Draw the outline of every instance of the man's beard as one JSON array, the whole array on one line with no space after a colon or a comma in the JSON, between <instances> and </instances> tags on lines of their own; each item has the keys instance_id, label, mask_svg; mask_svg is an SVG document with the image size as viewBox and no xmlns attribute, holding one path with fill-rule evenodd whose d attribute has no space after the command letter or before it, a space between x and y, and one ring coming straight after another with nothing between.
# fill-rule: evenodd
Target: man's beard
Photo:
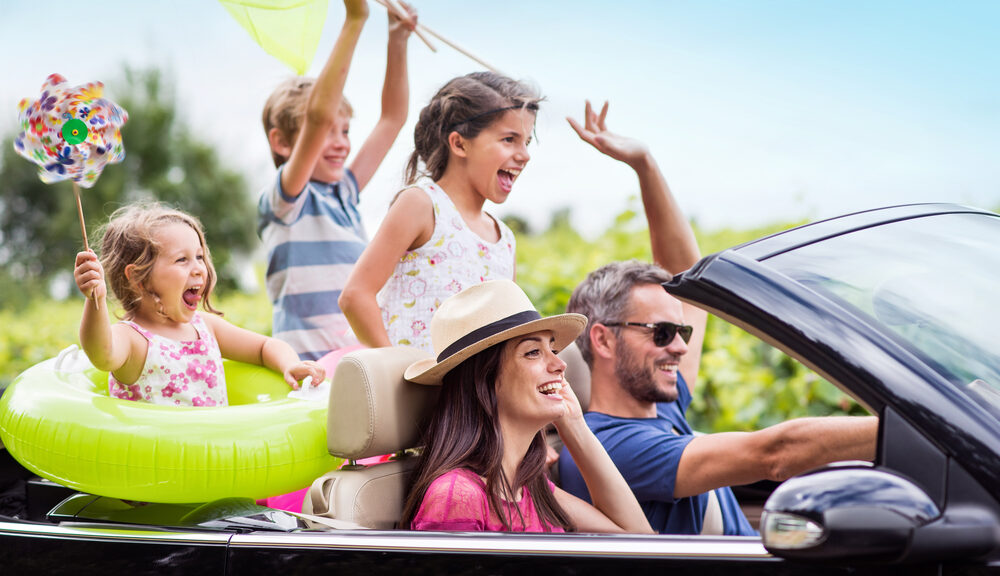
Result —
<instances>
[{"instance_id":1,"label":"man's beard","mask_svg":"<svg viewBox=\"0 0 1000 576\"><path fill-rule=\"evenodd\" d=\"M630 347L621 337L617 337L617 352L615 364L615 374L622 388L639 401L651 403L676 401L678 394L676 386L668 390L664 390L657 386L653 367L644 365L641 361L637 360Z\"/></svg>"}]
</instances>

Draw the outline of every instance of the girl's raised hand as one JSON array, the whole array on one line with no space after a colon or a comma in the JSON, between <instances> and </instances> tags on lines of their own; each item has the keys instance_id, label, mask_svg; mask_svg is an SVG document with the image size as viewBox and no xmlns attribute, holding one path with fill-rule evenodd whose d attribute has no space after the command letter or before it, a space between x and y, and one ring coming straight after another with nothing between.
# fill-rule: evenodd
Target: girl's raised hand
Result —
<instances>
[{"instance_id":1,"label":"girl's raised hand","mask_svg":"<svg viewBox=\"0 0 1000 576\"><path fill-rule=\"evenodd\" d=\"M95 300L106 298L107 290L104 280L104 270L95 253L90 250L78 252L75 260L74 277L77 286L80 291L86 298Z\"/></svg>"},{"instance_id":2,"label":"girl's raised hand","mask_svg":"<svg viewBox=\"0 0 1000 576\"><path fill-rule=\"evenodd\" d=\"M397 31L404 31L407 33L415 31L417 24L417 10L409 4L400 0L398 4L405 10L408 17L407 19L402 18L397 14L395 10L389 9L387 11L389 19L389 33L391 34Z\"/></svg>"},{"instance_id":3,"label":"girl's raised hand","mask_svg":"<svg viewBox=\"0 0 1000 576\"><path fill-rule=\"evenodd\" d=\"M303 361L292 365L286 369L283 375L286 381L292 389L298 390L301 387L300 382L311 376L311 385L315 387L320 385L326 378L325 368L317 362L311 361Z\"/></svg>"},{"instance_id":4,"label":"girl's raised hand","mask_svg":"<svg viewBox=\"0 0 1000 576\"><path fill-rule=\"evenodd\" d=\"M648 149L645 144L640 141L613 133L606 128L606 119L609 105L606 100L599 114L595 113L589 100L585 104L584 124L582 125L572 118L567 117L568 122L581 139L595 147L600 152L610 157L630 165L643 159L648 153Z\"/></svg>"}]
</instances>

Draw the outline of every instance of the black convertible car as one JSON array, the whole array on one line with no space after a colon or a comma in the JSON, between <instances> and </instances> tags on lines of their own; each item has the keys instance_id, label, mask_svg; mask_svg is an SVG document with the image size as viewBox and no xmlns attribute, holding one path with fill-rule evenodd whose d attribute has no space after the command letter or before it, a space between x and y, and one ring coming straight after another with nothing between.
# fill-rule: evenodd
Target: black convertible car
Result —
<instances>
[{"instance_id":1,"label":"black convertible car","mask_svg":"<svg viewBox=\"0 0 1000 576\"><path fill-rule=\"evenodd\" d=\"M861 212L797 228L706 257L664 286L667 291L749 331L809 366L881 418L876 463L843 463L787 480L768 495L761 520L761 537L420 533L389 528L396 497L379 495L330 505L344 521L329 528L240 501L196 505L135 503L83 494L31 477L0 449L0 468L8 478L22 473L28 483L25 512L0 518L0 565L5 573L142 574L420 574L742 574L1000 574L1000 350L1000 307L991 295L1000 285L1000 215L955 205L911 205ZM402 387L388 362L375 368L361 365L355 375L339 368L334 381L396 387L392 401L407 409L434 401ZM367 398L369 434L363 449L330 442L331 452L351 459L385 452L386 445L371 445L384 423L380 405ZM384 477L361 470L354 490L362 494ZM405 475L405 457L386 466L392 474ZM389 508L388 518L377 519L374 508Z\"/></svg>"}]
</instances>

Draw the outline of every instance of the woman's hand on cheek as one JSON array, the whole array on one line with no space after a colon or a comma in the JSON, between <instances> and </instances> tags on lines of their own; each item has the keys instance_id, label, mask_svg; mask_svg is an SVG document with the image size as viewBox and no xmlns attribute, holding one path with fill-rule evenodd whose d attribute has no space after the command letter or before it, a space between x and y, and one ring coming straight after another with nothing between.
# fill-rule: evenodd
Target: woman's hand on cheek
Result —
<instances>
[{"instance_id":1,"label":"woman's hand on cheek","mask_svg":"<svg viewBox=\"0 0 1000 576\"><path fill-rule=\"evenodd\" d=\"M563 398L563 402L566 407L566 411L562 419L563 420L577 418L582 418L582 408L576 395L569 383L563 375L563 385L560 393Z\"/></svg>"},{"instance_id":2,"label":"woman's hand on cheek","mask_svg":"<svg viewBox=\"0 0 1000 576\"><path fill-rule=\"evenodd\" d=\"M566 441L566 434L575 435L585 430L590 431L583 417L582 409L579 401L564 375L563 380L563 386L560 392L563 398L563 403L565 410L562 417L556 419L553 423L561 437Z\"/></svg>"}]
</instances>

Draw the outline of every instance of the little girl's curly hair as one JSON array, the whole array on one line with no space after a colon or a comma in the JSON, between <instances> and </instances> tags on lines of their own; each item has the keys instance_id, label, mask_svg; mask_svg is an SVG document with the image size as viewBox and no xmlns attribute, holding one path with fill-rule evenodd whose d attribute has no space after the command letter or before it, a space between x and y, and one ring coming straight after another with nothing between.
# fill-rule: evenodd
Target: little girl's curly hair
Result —
<instances>
[{"instance_id":1,"label":"little girl's curly hair","mask_svg":"<svg viewBox=\"0 0 1000 576\"><path fill-rule=\"evenodd\" d=\"M127 205L116 210L101 230L101 263L104 268L107 281L115 297L122 304L126 319L132 318L146 290L146 285L156 258L162 248L156 240L156 229L168 224L179 223L187 225L197 233L200 242L207 271L202 305L206 311L221 315L210 303L210 296L217 279L201 224L198 219L184 212L157 203ZM132 265L131 278L126 276L126 267Z\"/></svg>"}]
</instances>

